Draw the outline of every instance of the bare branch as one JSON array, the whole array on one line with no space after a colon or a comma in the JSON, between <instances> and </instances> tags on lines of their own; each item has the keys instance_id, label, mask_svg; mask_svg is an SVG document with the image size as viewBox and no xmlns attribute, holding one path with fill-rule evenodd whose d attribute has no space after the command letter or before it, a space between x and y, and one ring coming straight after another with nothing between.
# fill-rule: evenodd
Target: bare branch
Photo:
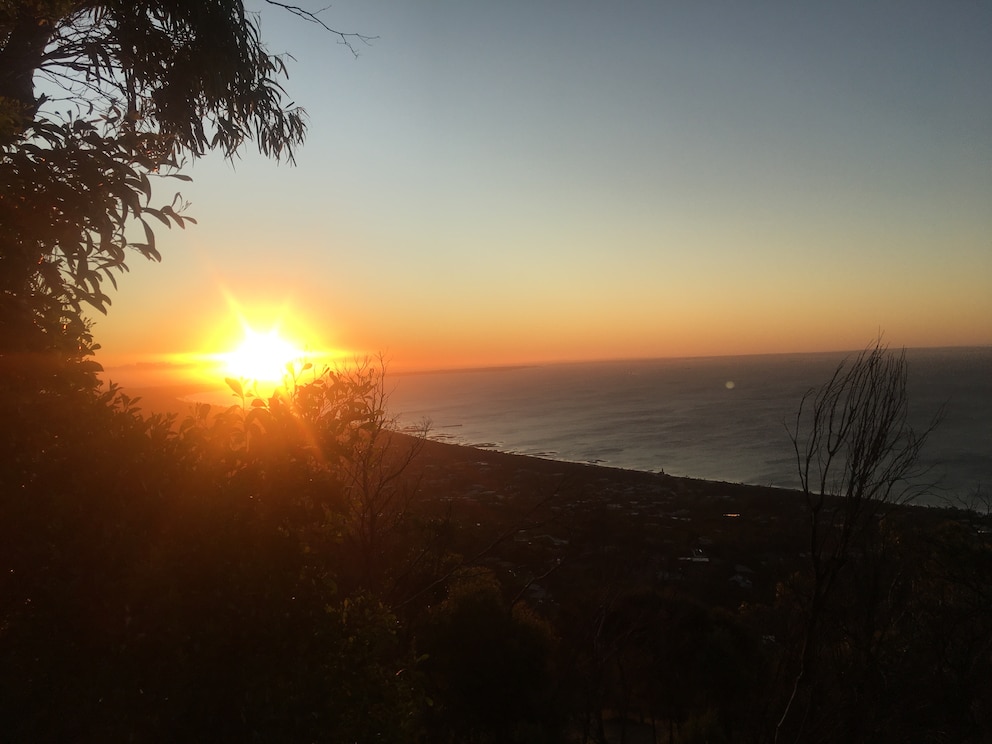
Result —
<instances>
[{"instance_id":1,"label":"bare branch","mask_svg":"<svg viewBox=\"0 0 992 744\"><path fill-rule=\"evenodd\" d=\"M338 37L340 43L347 47L356 58L360 55L354 43L357 42L366 46L371 46L372 42L378 39L378 36L370 36L354 32L341 32L329 26L318 16L331 6L327 6L316 11L308 11L298 6L276 0L264 0L268 4L280 8L306 21L317 25L326 31Z\"/></svg>"},{"instance_id":2,"label":"bare branch","mask_svg":"<svg viewBox=\"0 0 992 744\"><path fill-rule=\"evenodd\" d=\"M791 720L796 742L803 739L815 701L812 689L821 630L832 593L851 564L856 569L875 546L879 521L891 508L913 501L926 487L920 482L927 471L919 466L920 454L928 436L940 421L940 411L922 433L915 432L909 422L906 353L891 354L880 338L853 359L840 362L827 384L803 397L790 435L808 512L811 586L797 669L790 695L775 730L776 742Z\"/></svg>"}]
</instances>

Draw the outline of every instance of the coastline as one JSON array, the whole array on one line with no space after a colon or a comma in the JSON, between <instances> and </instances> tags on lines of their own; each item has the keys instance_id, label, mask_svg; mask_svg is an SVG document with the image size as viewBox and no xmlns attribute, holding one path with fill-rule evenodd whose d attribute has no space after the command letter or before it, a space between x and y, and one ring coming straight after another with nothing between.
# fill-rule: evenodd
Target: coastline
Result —
<instances>
[{"instance_id":1,"label":"coastline","mask_svg":"<svg viewBox=\"0 0 992 744\"><path fill-rule=\"evenodd\" d=\"M495 443L470 443L447 441L449 437L429 437L425 438L425 455L465 467L466 463L498 462L504 474L523 469L545 474L558 473L568 480L583 483L606 480L615 481L629 488L654 487L663 481L669 490L704 498L751 499L763 503L769 500L802 498L801 491L795 488L706 478L689 475L671 475L662 470L643 470L614 465L605 460L583 461L560 458L551 453L524 453L502 449ZM165 386L122 388L136 403L137 408L144 414L172 415L179 421L193 413L196 403L189 399L205 392L202 384L179 383ZM911 504L915 509L967 511L950 505ZM216 388L204 394L216 398L231 392L225 388ZM408 426L395 431L399 435L415 438ZM227 406L211 402L213 410L222 410ZM236 404L232 396L228 405Z\"/></svg>"},{"instance_id":2,"label":"coastline","mask_svg":"<svg viewBox=\"0 0 992 744\"><path fill-rule=\"evenodd\" d=\"M734 610L743 603L774 603L779 582L808 568L810 539L809 512L801 492L783 488L714 481L534 457L424 439L421 452L411 467L420 483L420 508L452 518L459 527L458 546L467 557L486 550L478 563L495 571L508 586L524 584L527 601L554 613L557 602L593 594L607 594L618 586L651 588L678 587L706 603ZM893 508L885 518L924 534L945 521L956 522L977 533L989 533L992 517L947 507L907 505Z\"/></svg>"},{"instance_id":3,"label":"coastline","mask_svg":"<svg viewBox=\"0 0 992 744\"><path fill-rule=\"evenodd\" d=\"M768 357L722 357L710 359L583 363L397 374L387 386L389 412L400 430L416 431L420 421L431 421L430 438L459 445L573 463L583 463L718 482L753 484L789 491L801 486L787 430L803 393L834 366L823 354L774 355L775 364L767 364ZM935 508L951 506L984 509L984 485L992 479L992 464L980 422L988 418L991 387L981 372L983 361L992 361L986 348L913 350L913 426L926 428L928 411L946 411L941 424L929 438L920 462L927 470L928 491L916 502ZM194 411L195 400L211 404L213 412L238 403L223 381L174 380L168 385L139 384L135 377L119 380L144 413L173 413L180 421Z\"/></svg>"},{"instance_id":4,"label":"coastline","mask_svg":"<svg viewBox=\"0 0 992 744\"><path fill-rule=\"evenodd\" d=\"M420 450L403 475L411 498L403 501L412 512L452 526L452 549L469 563L492 570L507 586L521 586L528 603L553 614L559 602L569 603L589 594L600 596L621 587L679 587L706 603L732 610L742 603L773 604L779 582L806 569L809 546L809 513L800 490L704 479L622 468L600 463L582 463L435 440L393 430L391 445L402 459L412 446ZM957 509L919 505L896 509L893 514L925 531L946 519L968 524L971 529L987 531L992 519ZM176 414L180 421L194 405L169 394L186 391L180 386L164 390L132 390L144 412Z\"/></svg>"}]
</instances>

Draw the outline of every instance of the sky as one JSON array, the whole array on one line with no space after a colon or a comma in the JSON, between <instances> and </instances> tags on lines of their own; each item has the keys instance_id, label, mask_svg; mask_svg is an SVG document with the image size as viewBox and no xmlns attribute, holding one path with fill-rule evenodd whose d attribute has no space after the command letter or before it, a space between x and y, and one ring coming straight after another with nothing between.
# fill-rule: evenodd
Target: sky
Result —
<instances>
[{"instance_id":1,"label":"sky","mask_svg":"<svg viewBox=\"0 0 992 744\"><path fill-rule=\"evenodd\" d=\"M250 149L233 165L214 155L192 165L182 190L198 225L158 232L161 265L134 256L107 317L96 317L97 359L109 366L222 350L238 332L238 312L258 328L280 322L285 333L312 349L384 355L393 369L430 369L579 360L772 353L860 349L880 335L897 348L992 344L992 3L966 0L804 3L503 0L487 4L447 0L340 0L320 15L330 27L378 37L353 55L322 29L272 7L261 8L261 30L271 52L290 53L287 93L309 113L309 136L293 167L267 161ZM175 187L165 182L155 197L168 202Z\"/></svg>"}]
</instances>

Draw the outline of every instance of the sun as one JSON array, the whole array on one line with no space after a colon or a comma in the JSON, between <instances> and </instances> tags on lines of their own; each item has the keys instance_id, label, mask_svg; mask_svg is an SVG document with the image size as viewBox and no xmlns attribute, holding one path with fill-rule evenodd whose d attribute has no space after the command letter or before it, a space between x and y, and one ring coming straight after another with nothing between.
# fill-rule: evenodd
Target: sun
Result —
<instances>
[{"instance_id":1,"label":"sun","mask_svg":"<svg viewBox=\"0 0 992 744\"><path fill-rule=\"evenodd\" d=\"M303 359L306 354L292 342L281 335L277 327L263 333L244 325L244 338L238 347L232 351L222 355L225 371L228 376L260 383L279 385L284 381L288 366Z\"/></svg>"}]
</instances>

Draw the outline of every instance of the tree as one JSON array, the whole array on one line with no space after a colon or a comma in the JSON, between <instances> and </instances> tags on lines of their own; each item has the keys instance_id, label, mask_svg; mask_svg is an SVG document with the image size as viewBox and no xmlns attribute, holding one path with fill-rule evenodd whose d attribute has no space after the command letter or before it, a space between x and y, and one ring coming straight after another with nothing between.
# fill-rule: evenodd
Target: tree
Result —
<instances>
[{"instance_id":1,"label":"tree","mask_svg":"<svg viewBox=\"0 0 992 744\"><path fill-rule=\"evenodd\" d=\"M804 742L817 725L816 663L822 650L819 645L830 603L841 582L850 574L866 576L873 570L869 563L878 535L879 520L895 507L909 503L920 494L925 470L919 466L919 455L939 416L918 434L909 423L906 353L892 354L880 340L853 358L840 363L827 383L803 396L791 435L809 521L809 576L804 591L803 622L798 654L798 669L775 734ZM874 612L874 605L865 604L864 613ZM878 596L878 586L873 586L873 594Z\"/></svg>"},{"instance_id":2,"label":"tree","mask_svg":"<svg viewBox=\"0 0 992 744\"><path fill-rule=\"evenodd\" d=\"M607 715L611 716L618 741L640 740L634 726L650 729L652 741L686 741L687 728L705 731L710 741L730 740L734 732L743 729L754 703L760 665L757 642L735 617L719 609L708 607L678 592L644 589L626 590L613 586L610 597L593 612L588 634L572 652L573 663L581 673L573 676L586 688L580 692L585 708L581 715L582 741L607 742Z\"/></svg>"},{"instance_id":3,"label":"tree","mask_svg":"<svg viewBox=\"0 0 992 744\"><path fill-rule=\"evenodd\" d=\"M564 740L556 690L555 648L557 640L550 626L520 603L511 606L505 599L499 582L489 570L468 568L456 575L449 586L447 597L432 609L421 629L418 650L425 652L423 670L432 705L426 717L428 741L485 744L499 742L554 742Z\"/></svg>"},{"instance_id":4,"label":"tree","mask_svg":"<svg viewBox=\"0 0 992 744\"><path fill-rule=\"evenodd\" d=\"M44 410L35 404L21 427L5 427L0 467L0 724L5 741L413 741L420 705L418 676L398 619L374 593L360 586L348 592L341 577L355 557L347 537L352 481L344 462L366 458L368 430L380 431L382 376L372 371L326 372L262 402L241 392L242 404L210 417L204 406L177 428L168 417L143 417L136 402L112 386L99 396L71 396ZM49 716L53 704L63 715Z\"/></svg>"},{"instance_id":5,"label":"tree","mask_svg":"<svg viewBox=\"0 0 992 744\"><path fill-rule=\"evenodd\" d=\"M306 133L305 111L287 100L280 80L287 76L284 58L268 53L260 37L258 22L240 0L1 0L0 5L0 353L7 365L20 363L19 355L71 351L84 358L96 347L76 331L84 303L105 313L110 301L103 281L116 284L115 274L124 271L129 248L150 260L159 260L152 222L183 227L190 218L181 215L184 202L178 194L160 207L151 207L152 181L162 176L190 180L179 172L184 163L215 149L232 159L248 141L254 141L263 155L291 162ZM313 13L272 0L265 0L335 33L346 46L368 37L333 31Z\"/></svg>"}]
</instances>

